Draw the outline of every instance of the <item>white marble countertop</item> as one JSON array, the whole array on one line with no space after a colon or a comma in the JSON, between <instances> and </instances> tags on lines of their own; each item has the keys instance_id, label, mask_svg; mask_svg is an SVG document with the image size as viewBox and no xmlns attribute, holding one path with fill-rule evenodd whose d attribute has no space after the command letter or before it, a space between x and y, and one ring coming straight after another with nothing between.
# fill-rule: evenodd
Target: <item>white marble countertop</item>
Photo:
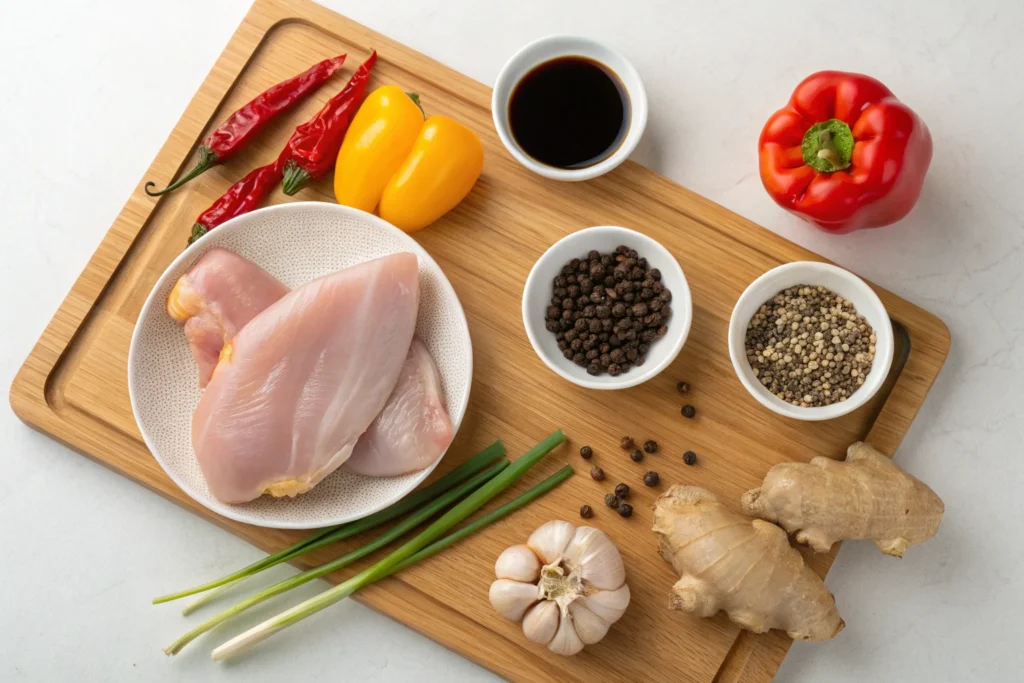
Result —
<instances>
[{"instance_id":1,"label":"white marble countertop","mask_svg":"<svg viewBox=\"0 0 1024 683\"><path fill-rule=\"evenodd\" d=\"M794 646L777 681L1002 681L1021 678L1024 662L1018 626L1024 600L1023 443L1024 439L1024 144L1020 133L1024 112L1024 2L748 2L572 0L520 2L331 0L326 4L487 84L514 50L533 38L558 31L594 36L615 44L632 60L646 82L652 110L647 134L635 157L639 162L937 313L952 329L953 347L947 364L896 459L929 484L946 500L946 516L938 537L899 560L882 556L871 544L847 544L828 578L848 626L838 638L823 644ZM307 680L420 681L494 680L488 672L351 600L318 616L228 667L209 662L209 640L169 661L160 651L186 624L172 608L152 608L149 597L256 559L259 553L241 541L23 426L9 410L0 410L3 487L0 499L0 681L254 681ZM0 122L5 146L0 170L2 317L10 327L0 338L0 378L10 380L241 19L250 0L107 1L103 2L7 2L0 28ZM823 67L862 71L880 78L925 119L935 139L935 155L920 205L896 227L837 238L822 235L776 208L758 182L755 146L760 127L802 77Z\"/></svg>"}]
</instances>

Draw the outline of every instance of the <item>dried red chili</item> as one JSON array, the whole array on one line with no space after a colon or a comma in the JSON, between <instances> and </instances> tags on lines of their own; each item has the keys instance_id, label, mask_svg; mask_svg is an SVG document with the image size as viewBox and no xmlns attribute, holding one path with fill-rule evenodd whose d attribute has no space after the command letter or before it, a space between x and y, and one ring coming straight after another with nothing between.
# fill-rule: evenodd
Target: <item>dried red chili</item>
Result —
<instances>
[{"instance_id":1,"label":"dried red chili","mask_svg":"<svg viewBox=\"0 0 1024 683\"><path fill-rule=\"evenodd\" d=\"M293 195L313 180L323 177L334 165L345 134L351 120L362 101L371 70L376 61L377 54L375 50L356 71L345 88L331 99L312 120L298 127L286 146L285 153L287 160L285 164L282 188L285 194Z\"/></svg>"},{"instance_id":2,"label":"dried red chili","mask_svg":"<svg viewBox=\"0 0 1024 683\"><path fill-rule=\"evenodd\" d=\"M223 163L247 145L273 118L290 109L325 83L345 63L346 55L342 55L322 61L300 74L271 87L240 108L202 141L198 151L199 160L197 166L178 180L163 189L154 191L155 183L151 181L146 183L144 191L151 196L158 196L178 188L215 165Z\"/></svg>"},{"instance_id":3,"label":"dried red chili","mask_svg":"<svg viewBox=\"0 0 1024 683\"><path fill-rule=\"evenodd\" d=\"M259 206L272 189L283 177L284 153L272 163L255 169L235 184L196 219L188 243L191 244L212 229L230 219L248 212Z\"/></svg>"}]
</instances>

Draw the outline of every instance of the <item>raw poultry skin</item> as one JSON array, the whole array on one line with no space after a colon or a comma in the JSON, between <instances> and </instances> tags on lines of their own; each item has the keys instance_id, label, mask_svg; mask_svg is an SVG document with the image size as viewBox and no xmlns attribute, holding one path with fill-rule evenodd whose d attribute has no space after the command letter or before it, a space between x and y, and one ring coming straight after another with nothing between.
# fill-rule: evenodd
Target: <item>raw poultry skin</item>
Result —
<instances>
[{"instance_id":1,"label":"raw poultry skin","mask_svg":"<svg viewBox=\"0 0 1024 683\"><path fill-rule=\"evenodd\" d=\"M208 383L223 347L254 317L288 293L287 287L260 267L234 252L220 248L214 248L201 257L175 284L168 298L166 306L169 315L184 328L184 332L198 367L200 388L204 388Z\"/></svg>"},{"instance_id":2,"label":"raw poultry skin","mask_svg":"<svg viewBox=\"0 0 1024 683\"><path fill-rule=\"evenodd\" d=\"M374 477L392 477L424 469L443 454L454 436L452 425L445 408L439 373L433 359L423 342L414 338L399 376L398 382L385 407L358 441L346 466L353 472Z\"/></svg>"},{"instance_id":3,"label":"raw poultry skin","mask_svg":"<svg viewBox=\"0 0 1024 683\"><path fill-rule=\"evenodd\" d=\"M381 410L395 386L412 341L419 300L418 263L414 254L398 253L339 271L298 287L251 320L226 347L194 414L192 426L193 447L212 495L227 503L243 503L266 493L288 497L306 492L348 459L357 440Z\"/></svg>"}]
</instances>

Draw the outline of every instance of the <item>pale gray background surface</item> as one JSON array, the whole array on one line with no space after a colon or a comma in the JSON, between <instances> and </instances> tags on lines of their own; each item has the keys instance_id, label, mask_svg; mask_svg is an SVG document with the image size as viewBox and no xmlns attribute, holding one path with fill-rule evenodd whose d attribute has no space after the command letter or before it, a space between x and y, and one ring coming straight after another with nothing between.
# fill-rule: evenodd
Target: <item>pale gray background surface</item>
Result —
<instances>
[{"instance_id":1,"label":"pale gray background surface","mask_svg":"<svg viewBox=\"0 0 1024 683\"><path fill-rule=\"evenodd\" d=\"M549 33L572 32L611 41L633 61L648 87L652 117L635 160L937 312L952 329L954 350L896 461L934 487L947 502L939 537L898 560L882 556L870 543L845 546L828 580L848 625L831 643L795 646L778 675L780 681L1020 681L1024 664L1018 625L1024 600L1022 512L1024 384L1024 150L1020 128L1024 115L1024 2L641 2L521 0L517 2L332 0L326 4L485 83L491 83L507 57L525 42ZM317 616L228 667L212 664L207 653L218 638L201 640L173 661L159 651L187 625L173 607L151 607L150 597L252 561L260 554L241 541L27 428L2 409L0 451L0 681L206 681L359 680L488 681L493 675L351 600ZM249 0L146 2L5 2L0 27L0 129L3 141L0 192L3 224L0 375L6 386L247 10ZM761 126L802 77L821 68L860 70L879 77L929 123L936 153L921 202L909 219L892 228L837 238L823 236L781 211L768 199L757 177L755 144Z\"/></svg>"}]
</instances>

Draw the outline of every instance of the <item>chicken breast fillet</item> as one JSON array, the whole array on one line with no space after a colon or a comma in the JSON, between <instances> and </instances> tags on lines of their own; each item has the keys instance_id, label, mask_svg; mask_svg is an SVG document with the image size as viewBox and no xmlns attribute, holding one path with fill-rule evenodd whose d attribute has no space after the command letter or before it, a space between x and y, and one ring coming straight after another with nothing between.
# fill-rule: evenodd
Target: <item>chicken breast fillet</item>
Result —
<instances>
[{"instance_id":1,"label":"chicken breast fillet","mask_svg":"<svg viewBox=\"0 0 1024 683\"><path fill-rule=\"evenodd\" d=\"M346 466L356 473L379 477L392 477L424 469L443 454L453 439L454 433L451 421L446 411L440 376L434 361L426 347L419 339L414 339L401 371L395 388L381 412L358 441Z\"/></svg>"},{"instance_id":2,"label":"chicken breast fillet","mask_svg":"<svg viewBox=\"0 0 1024 683\"><path fill-rule=\"evenodd\" d=\"M419 301L418 263L415 254L398 253L339 271L298 287L252 319L222 351L221 358L193 416L191 441L212 495L227 503L243 503L266 493L289 497L306 492L348 459L358 439L382 409L396 385L413 337Z\"/></svg>"},{"instance_id":3,"label":"chicken breast fillet","mask_svg":"<svg viewBox=\"0 0 1024 683\"><path fill-rule=\"evenodd\" d=\"M229 341L254 317L289 292L287 287L254 263L231 251L220 248L214 248L201 257L174 285L166 305L168 313L173 319L184 326L184 332L198 366L200 387L204 388L208 382L224 345Z\"/></svg>"}]
</instances>

